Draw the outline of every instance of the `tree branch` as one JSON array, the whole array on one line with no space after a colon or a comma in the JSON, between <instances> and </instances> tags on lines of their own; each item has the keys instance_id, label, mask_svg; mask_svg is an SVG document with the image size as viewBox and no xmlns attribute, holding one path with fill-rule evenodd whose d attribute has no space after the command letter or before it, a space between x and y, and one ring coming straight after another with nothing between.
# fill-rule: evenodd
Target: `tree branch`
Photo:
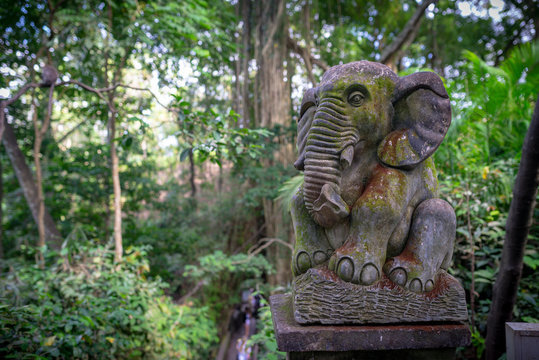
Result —
<instances>
[{"instance_id":1,"label":"tree branch","mask_svg":"<svg viewBox=\"0 0 539 360\"><path fill-rule=\"evenodd\" d=\"M4 123L5 113L5 108L16 101L17 100L27 91L31 88L35 88L40 86L36 83L31 82L33 83L28 83L23 86L17 93L16 95L11 98L6 100L2 100L0 103L0 142L2 139L5 127L5 121Z\"/></svg>"},{"instance_id":2,"label":"tree branch","mask_svg":"<svg viewBox=\"0 0 539 360\"><path fill-rule=\"evenodd\" d=\"M187 299L191 297L206 283L205 280L200 280L195 286L195 287L186 294L180 298L177 302L179 304L183 304Z\"/></svg>"},{"instance_id":3,"label":"tree branch","mask_svg":"<svg viewBox=\"0 0 539 360\"><path fill-rule=\"evenodd\" d=\"M272 26L269 32L269 34L264 45L262 49L262 56L264 56L268 50L270 45L272 44L272 41L279 26L284 7L284 0L280 0L278 5L277 12L274 19L273 20ZM269 5L272 2L268 2L268 7Z\"/></svg>"},{"instance_id":4,"label":"tree branch","mask_svg":"<svg viewBox=\"0 0 539 360\"><path fill-rule=\"evenodd\" d=\"M316 65L322 69L323 71L327 71L329 68L328 64L327 64L323 61L319 59L314 58L310 53L308 53L306 49L300 46L295 40L288 36L287 41L287 48L292 51L299 55L303 58L305 62L308 62L304 59L307 59L307 57L311 64Z\"/></svg>"},{"instance_id":5,"label":"tree branch","mask_svg":"<svg viewBox=\"0 0 539 360\"><path fill-rule=\"evenodd\" d=\"M502 59L502 57L506 57L507 53L514 47L519 44L519 39L523 30L527 24L527 21L524 25L519 27L516 34L514 34L504 47L504 48L500 54L497 54L494 65L497 67L500 63Z\"/></svg>"},{"instance_id":6,"label":"tree branch","mask_svg":"<svg viewBox=\"0 0 539 360\"><path fill-rule=\"evenodd\" d=\"M104 97L103 93L113 91L119 87L127 88L129 89L148 92L154 99L157 103L159 105L168 111L176 113L180 110L173 107L168 107L159 100L158 96L154 93L148 88L138 87L119 83L108 87L102 88L94 88L90 86L75 80L70 80L65 82L60 83L59 86L61 85L74 84L79 86L88 91L92 92L96 94L103 100L108 104L108 100Z\"/></svg>"},{"instance_id":7,"label":"tree branch","mask_svg":"<svg viewBox=\"0 0 539 360\"><path fill-rule=\"evenodd\" d=\"M271 245L271 244L276 243L283 245L293 251L293 246L278 238L261 238L258 243L249 249L247 253L249 258L250 258L258 254L263 250ZM258 245L265 242L266 243L260 246Z\"/></svg>"},{"instance_id":8,"label":"tree branch","mask_svg":"<svg viewBox=\"0 0 539 360\"><path fill-rule=\"evenodd\" d=\"M79 81L75 80L68 80L55 85L51 85L49 92L49 101L46 122L44 125L45 130L48 126L52 110L52 101L54 88L59 86L76 85L87 91L94 93L108 105L110 111L115 113L118 111L114 106L103 94L114 90L119 87L128 88L133 90L144 91L148 92L160 106L170 112L178 113L179 109L172 107L168 107L160 101L156 94L152 92L149 88L138 87L119 83L105 88L95 88ZM5 113L6 108L17 100L30 89L40 87L45 87L46 85L33 82L26 84L11 98L0 101L0 141L1 141L5 127L4 125Z\"/></svg>"},{"instance_id":9,"label":"tree branch","mask_svg":"<svg viewBox=\"0 0 539 360\"><path fill-rule=\"evenodd\" d=\"M439 0L424 0L421 5L419 5L415 12L412 16L408 21L403 29L390 45L385 48L381 55L380 62L386 64L390 62L407 41L411 42L413 39L414 30L418 28L422 17L428 6L432 4L437 2Z\"/></svg>"},{"instance_id":10,"label":"tree branch","mask_svg":"<svg viewBox=\"0 0 539 360\"><path fill-rule=\"evenodd\" d=\"M87 119L85 119L81 121L76 125L68 131L63 135L62 135L60 139L56 141L56 143L60 144L65 140L82 125L87 122Z\"/></svg>"},{"instance_id":11,"label":"tree branch","mask_svg":"<svg viewBox=\"0 0 539 360\"><path fill-rule=\"evenodd\" d=\"M148 92L154 99L158 105L159 105L168 111L175 113L179 112L179 109L172 107L168 107L162 103L160 101L158 97L148 88L144 88L132 86L124 84L117 84L116 87L122 87L135 90Z\"/></svg>"},{"instance_id":12,"label":"tree branch","mask_svg":"<svg viewBox=\"0 0 539 360\"><path fill-rule=\"evenodd\" d=\"M48 104L47 109L47 113L40 130L40 135L42 138L45 134L49 126L52 113L53 98L53 94L55 85L53 83L50 87L49 92Z\"/></svg>"}]
</instances>

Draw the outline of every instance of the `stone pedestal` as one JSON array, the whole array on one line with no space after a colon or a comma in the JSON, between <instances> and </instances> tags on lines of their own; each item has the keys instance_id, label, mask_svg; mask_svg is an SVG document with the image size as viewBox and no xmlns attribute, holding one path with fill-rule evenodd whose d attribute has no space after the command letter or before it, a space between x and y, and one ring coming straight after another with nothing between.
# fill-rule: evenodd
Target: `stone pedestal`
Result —
<instances>
[{"instance_id":1,"label":"stone pedestal","mask_svg":"<svg viewBox=\"0 0 539 360\"><path fill-rule=\"evenodd\" d=\"M411 359L454 359L456 347L468 345L470 341L470 331L466 324L459 322L432 322L416 324L354 325L300 325L295 321L293 312L292 296L287 294L270 296L270 303L278 349L287 352L289 359L394 359L402 360Z\"/></svg>"}]
</instances>

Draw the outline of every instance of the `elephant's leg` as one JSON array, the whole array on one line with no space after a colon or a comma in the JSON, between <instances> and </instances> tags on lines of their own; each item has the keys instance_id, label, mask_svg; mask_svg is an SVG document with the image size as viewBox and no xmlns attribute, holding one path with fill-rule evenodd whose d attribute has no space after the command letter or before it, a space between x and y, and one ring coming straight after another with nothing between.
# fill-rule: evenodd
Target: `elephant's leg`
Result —
<instances>
[{"instance_id":1,"label":"elephant's leg","mask_svg":"<svg viewBox=\"0 0 539 360\"><path fill-rule=\"evenodd\" d=\"M435 276L439 269L447 269L450 264L455 236L456 220L454 210L446 201L439 199L429 199L421 203L416 209L414 213L408 240L405 248L401 254L387 261L384 267L384 271L392 281L414 292L430 292L434 287Z\"/></svg>"},{"instance_id":2,"label":"elephant's leg","mask_svg":"<svg viewBox=\"0 0 539 360\"><path fill-rule=\"evenodd\" d=\"M382 267L385 262L388 242L395 228L403 217L408 204L413 193L408 176L399 170L378 166L375 170L370 182L352 209L351 216L350 234L344 245L336 250L329 263L329 268L337 273L340 278L346 281L364 285L369 285L379 280L382 273Z\"/></svg>"},{"instance_id":3,"label":"elephant's leg","mask_svg":"<svg viewBox=\"0 0 539 360\"><path fill-rule=\"evenodd\" d=\"M292 269L295 277L307 271L308 269L324 262L331 256L333 250L329 243L324 230L321 226L315 223L305 206L303 195L303 185L294 196L292 200L291 208L291 212L295 236L295 247L292 259Z\"/></svg>"}]
</instances>

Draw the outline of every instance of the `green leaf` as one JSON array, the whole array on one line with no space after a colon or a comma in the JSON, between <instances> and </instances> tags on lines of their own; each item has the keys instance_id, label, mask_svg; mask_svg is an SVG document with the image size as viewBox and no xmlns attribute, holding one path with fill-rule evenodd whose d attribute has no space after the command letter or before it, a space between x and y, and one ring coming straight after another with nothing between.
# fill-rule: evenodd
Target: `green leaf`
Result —
<instances>
[{"instance_id":1,"label":"green leaf","mask_svg":"<svg viewBox=\"0 0 539 360\"><path fill-rule=\"evenodd\" d=\"M180 159L181 163L183 161L187 158L189 154L193 149L194 148L187 148L183 150L182 151L180 154Z\"/></svg>"},{"instance_id":2,"label":"green leaf","mask_svg":"<svg viewBox=\"0 0 539 360\"><path fill-rule=\"evenodd\" d=\"M532 258L531 256L525 255L523 259L524 264L525 264L534 270L536 270L539 265L539 258Z\"/></svg>"}]
</instances>

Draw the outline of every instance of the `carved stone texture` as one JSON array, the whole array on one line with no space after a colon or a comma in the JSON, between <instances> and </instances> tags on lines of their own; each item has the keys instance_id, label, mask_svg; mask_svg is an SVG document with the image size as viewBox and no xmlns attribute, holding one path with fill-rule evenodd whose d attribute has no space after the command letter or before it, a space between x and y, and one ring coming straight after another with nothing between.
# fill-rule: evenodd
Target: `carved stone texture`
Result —
<instances>
[{"instance_id":1,"label":"carved stone texture","mask_svg":"<svg viewBox=\"0 0 539 360\"><path fill-rule=\"evenodd\" d=\"M290 295L274 295L269 298L278 350L292 354L296 352L306 353L315 352L319 355L312 358L335 359L333 358L346 359L406 359L404 350L449 349L461 346L467 346L470 342L470 330L466 324L458 323L400 324L372 325L299 325L294 320ZM361 352L353 354L358 356L341 357L337 355L357 351ZM439 359L438 355L428 357L412 357L416 359ZM393 351L393 357L384 357L386 351Z\"/></svg>"},{"instance_id":2,"label":"carved stone texture","mask_svg":"<svg viewBox=\"0 0 539 360\"><path fill-rule=\"evenodd\" d=\"M443 140L451 121L450 101L440 78L432 72L425 72L399 77L385 65L365 61L331 67L323 76L318 86L305 92L298 122L298 158L294 165L304 172L304 182L292 200L291 211L296 239L292 263L294 275L298 276L321 264L326 264L342 281L368 287L380 281L385 274L394 284L418 294L431 292L437 287L435 275L441 270L448 270L452 257L456 223L454 211L446 201L439 199L436 170L431 156ZM336 305L341 294L333 294L334 288L318 288L321 297L333 297ZM392 294L401 297L409 292ZM304 290L297 288L296 294ZM361 292L360 287L352 287Z\"/></svg>"},{"instance_id":3,"label":"carved stone texture","mask_svg":"<svg viewBox=\"0 0 539 360\"><path fill-rule=\"evenodd\" d=\"M310 269L294 279L293 303L294 317L298 324L348 324L417 322L440 321L467 321L467 311L463 289L457 280L442 270L436 275L436 287L429 292L419 294L402 288L396 285L385 276L375 285L365 286L358 285L343 281L334 273L322 267Z\"/></svg>"}]
</instances>

